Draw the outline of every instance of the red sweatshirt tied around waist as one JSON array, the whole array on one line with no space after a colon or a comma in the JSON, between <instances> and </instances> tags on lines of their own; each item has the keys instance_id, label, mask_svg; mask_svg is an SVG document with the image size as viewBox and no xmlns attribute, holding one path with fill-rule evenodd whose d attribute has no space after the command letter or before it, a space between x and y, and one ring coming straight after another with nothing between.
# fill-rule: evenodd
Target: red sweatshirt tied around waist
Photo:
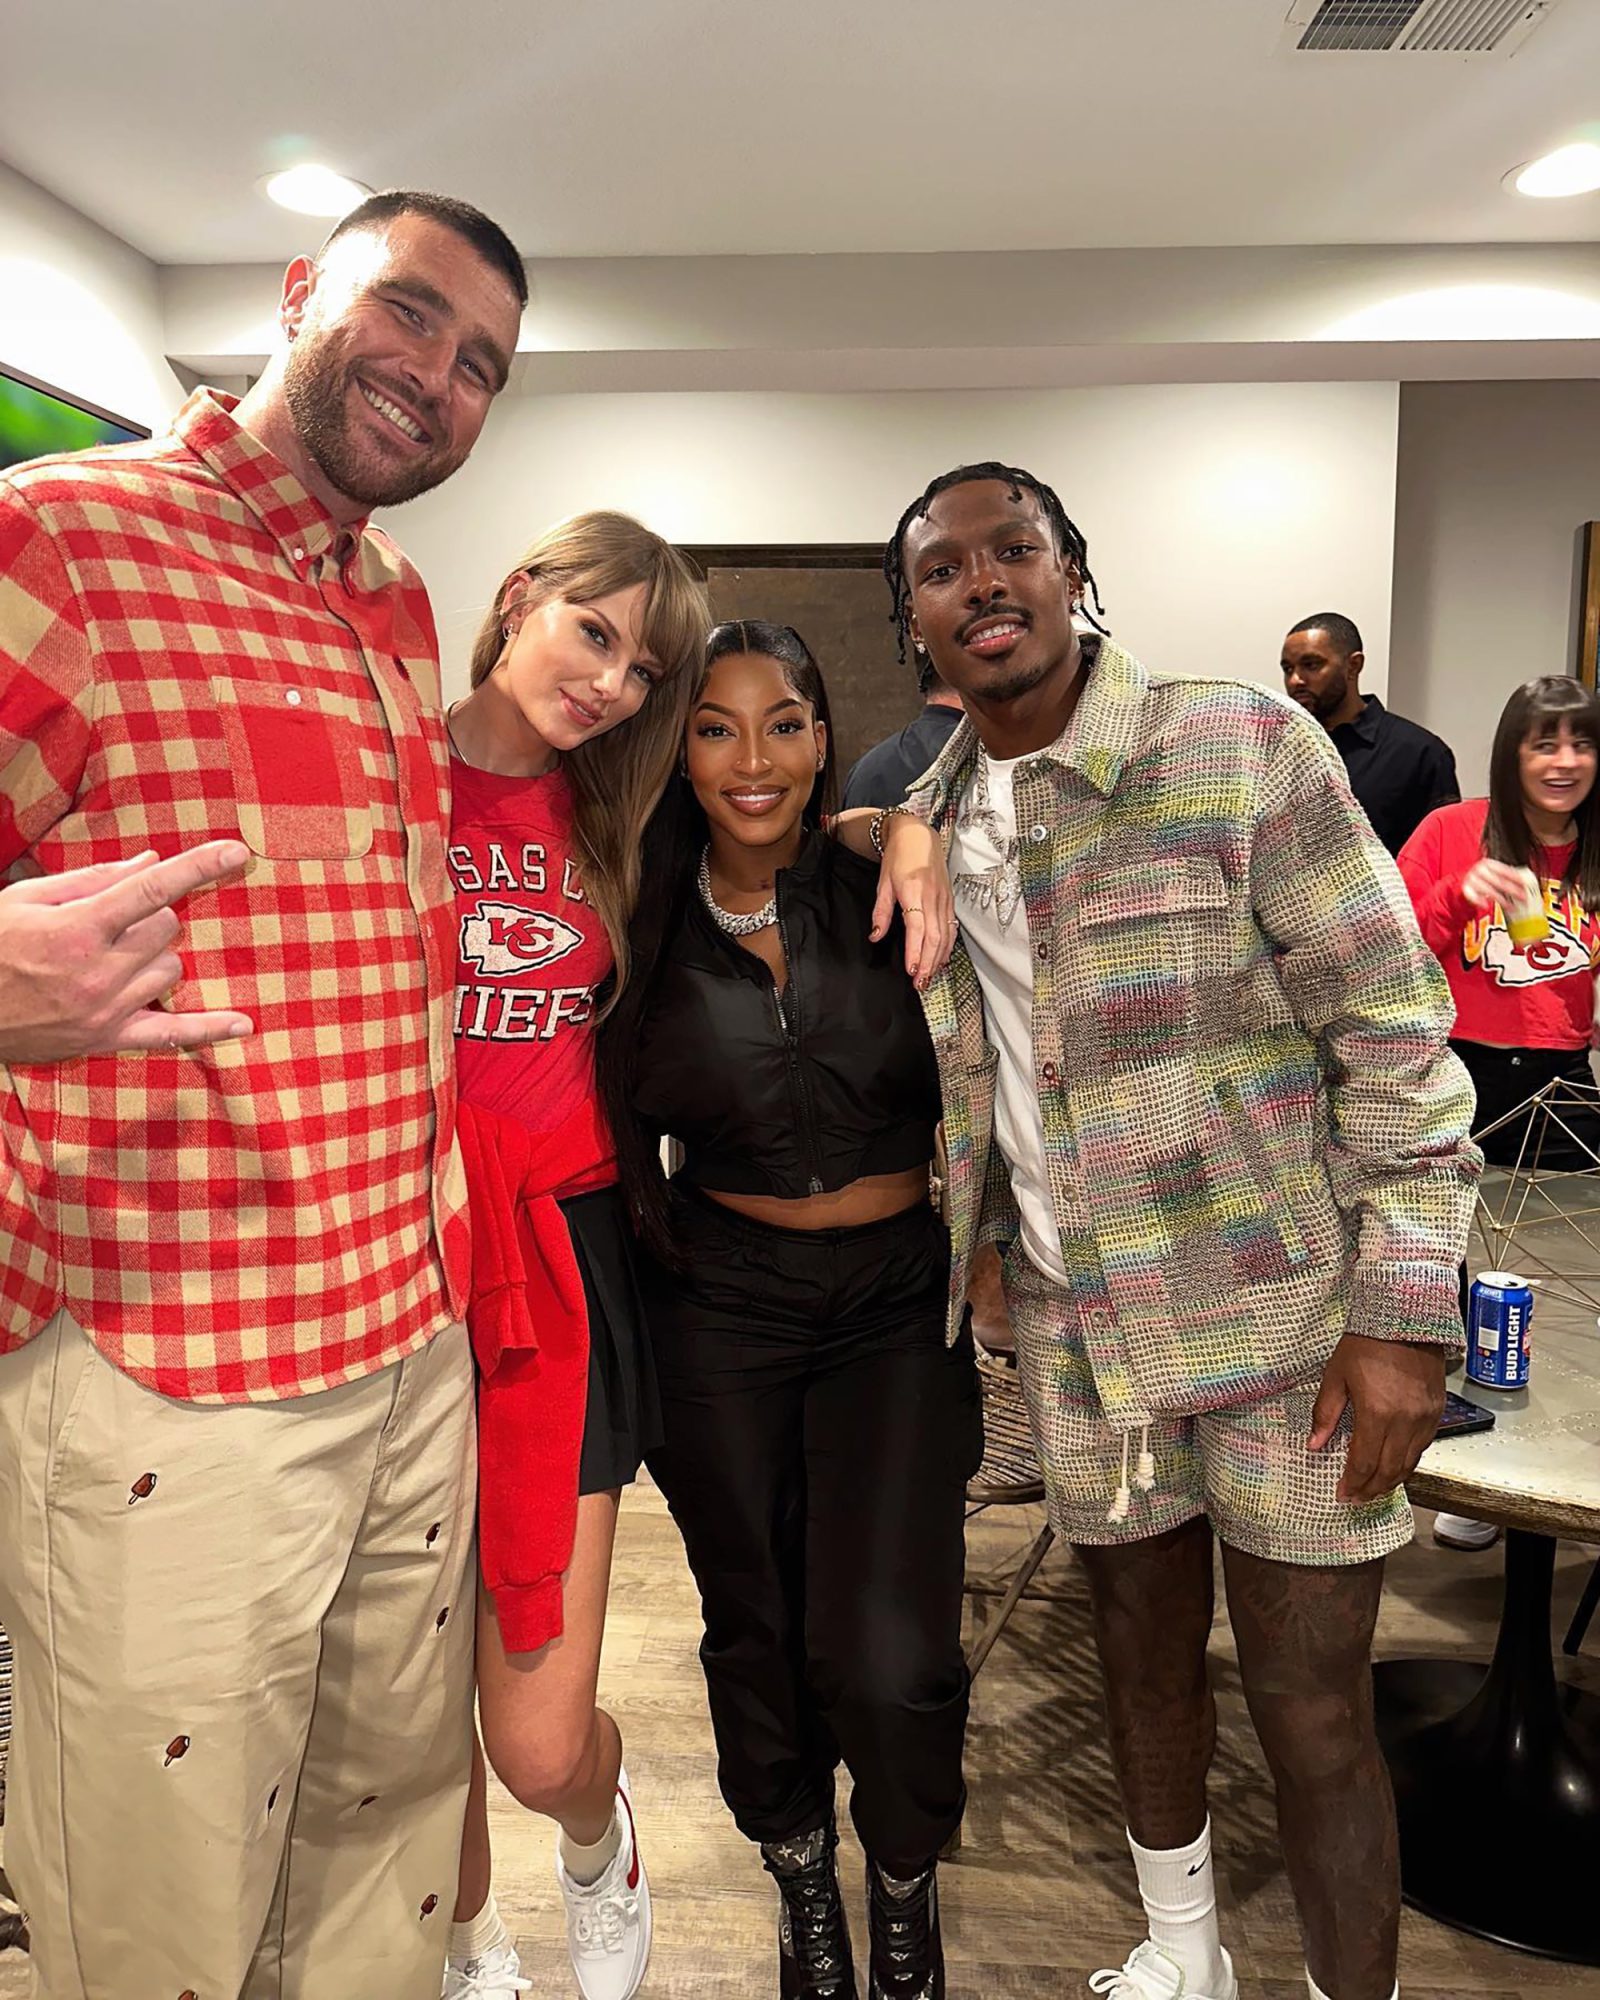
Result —
<instances>
[{"instance_id":1,"label":"red sweatshirt tied around waist","mask_svg":"<svg viewBox=\"0 0 1600 2000\"><path fill-rule=\"evenodd\" d=\"M555 1131L541 1133L470 1102L461 1105L460 1138L470 1193L473 1255L468 1325L479 1374L478 1402L480 1563L507 1653L536 1651L562 1632L562 1583L575 1539L579 1463L586 1410L589 1328L583 1279L560 1201L615 1183L614 1148L592 1095Z\"/></svg>"}]
</instances>

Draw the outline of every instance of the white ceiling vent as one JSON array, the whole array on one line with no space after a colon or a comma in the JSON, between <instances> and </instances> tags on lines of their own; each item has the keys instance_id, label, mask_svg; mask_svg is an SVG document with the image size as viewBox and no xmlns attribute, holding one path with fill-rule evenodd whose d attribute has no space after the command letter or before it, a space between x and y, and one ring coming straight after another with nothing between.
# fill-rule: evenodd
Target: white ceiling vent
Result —
<instances>
[{"instance_id":1,"label":"white ceiling vent","mask_svg":"<svg viewBox=\"0 0 1600 2000\"><path fill-rule=\"evenodd\" d=\"M1285 40L1290 48L1303 52L1433 53L1466 56L1511 55L1561 0L1295 0L1288 18Z\"/></svg>"}]
</instances>

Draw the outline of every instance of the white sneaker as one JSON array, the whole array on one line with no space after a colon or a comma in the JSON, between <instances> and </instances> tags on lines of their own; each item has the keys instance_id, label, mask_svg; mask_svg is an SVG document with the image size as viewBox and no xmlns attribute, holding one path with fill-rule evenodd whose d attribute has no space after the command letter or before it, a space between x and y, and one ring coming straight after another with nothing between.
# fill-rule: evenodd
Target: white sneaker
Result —
<instances>
[{"instance_id":1,"label":"white sneaker","mask_svg":"<svg viewBox=\"0 0 1600 2000\"><path fill-rule=\"evenodd\" d=\"M514 1947L504 1946L472 1960L447 1960L442 1991L442 2000L512 2000L513 1996L533 1991L533 1983L520 1977L520 1960Z\"/></svg>"},{"instance_id":2,"label":"white sneaker","mask_svg":"<svg viewBox=\"0 0 1600 2000\"><path fill-rule=\"evenodd\" d=\"M624 1769L619 1775L616 1811L621 1833L620 1850L596 1882L588 1887L574 1882L563 1867L557 1842L556 1875L566 1904L569 1951L578 1987L585 2000L632 2000L643 1980L650 1956L652 1925L649 1887L636 1839L628 1777Z\"/></svg>"},{"instance_id":3,"label":"white sneaker","mask_svg":"<svg viewBox=\"0 0 1600 2000\"><path fill-rule=\"evenodd\" d=\"M1442 1512L1435 1517L1433 1535L1436 1542L1450 1548L1462 1550L1479 1550L1494 1546L1502 1533L1498 1526L1466 1516Z\"/></svg>"},{"instance_id":4,"label":"white sneaker","mask_svg":"<svg viewBox=\"0 0 1600 2000\"><path fill-rule=\"evenodd\" d=\"M1181 1965L1148 1938L1136 1948L1122 1968L1095 1972L1088 1981L1089 1991L1108 2000L1238 2000L1238 1988L1229 1954L1221 1951L1226 1981L1215 1994L1204 1994L1189 1984Z\"/></svg>"}]
</instances>

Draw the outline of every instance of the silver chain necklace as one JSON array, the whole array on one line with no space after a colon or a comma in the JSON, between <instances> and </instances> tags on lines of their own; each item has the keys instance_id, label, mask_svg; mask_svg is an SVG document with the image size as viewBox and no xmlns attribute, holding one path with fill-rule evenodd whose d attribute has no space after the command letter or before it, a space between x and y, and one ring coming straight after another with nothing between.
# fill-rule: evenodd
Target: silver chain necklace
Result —
<instances>
[{"instance_id":1,"label":"silver chain necklace","mask_svg":"<svg viewBox=\"0 0 1600 2000\"><path fill-rule=\"evenodd\" d=\"M702 900L713 920L724 933L735 938L749 936L775 923L777 919L777 906L775 893L759 910L747 913L734 913L726 910L716 901L711 886L708 845L703 851L698 872L698 885Z\"/></svg>"}]
</instances>

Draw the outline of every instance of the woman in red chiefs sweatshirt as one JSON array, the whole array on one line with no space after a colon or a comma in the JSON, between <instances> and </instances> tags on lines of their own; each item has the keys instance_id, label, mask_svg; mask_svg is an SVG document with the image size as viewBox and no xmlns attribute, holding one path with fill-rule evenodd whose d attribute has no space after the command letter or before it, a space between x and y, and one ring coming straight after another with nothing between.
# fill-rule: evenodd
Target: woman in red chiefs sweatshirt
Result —
<instances>
[{"instance_id":1,"label":"woman in red chiefs sweatshirt","mask_svg":"<svg viewBox=\"0 0 1600 2000\"><path fill-rule=\"evenodd\" d=\"M1556 1078L1593 1092L1589 1055L1595 1024L1595 965L1600 953L1600 810L1595 797L1600 708L1594 693L1566 675L1528 681L1511 696L1499 721L1491 755L1489 797L1441 807L1425 818L1398 855L1398 863L1425 939L1444 967L1457 1007L1453 1047L1471 1073L1479 1097L1475 1129L1491 1162L1514 1165L1523 1154L1529 1121L1506 1117L1532 1093ZM1539 1163L1552 1168L1590 1164L1568 1134L1552 1124L1539 1132ZM1547 935L1518 943L1507 918L1528 905L1544 918ZM1563 1114L1563 1123L1583 1137L1600 1138L1595 1119L1581 1110Z\"/></svg>"},{"instance_id":2,"label":"woman in red chiefs sweatshirt","mask_svg":"<svg viewBox=\"0 0 1600 2000\"><path fill-rule=\"evenodd\" d=\"M479 1368L480 1554L485 1590L478 1617L478 1674L483 1741L498 1773L522 1803L559 1821L558 1865L577 1985L594 2000L621 2000L636 1990L648 1957L651 1919L615 1722L595 1705L617 1504L657 1434L656 1397L609 1135L596 1103L592 1042L598 992L617 974L637 883L639 837L677 759L708 620L704 590L678 552L626 515L592 512L549 530L501 585L473 652L470 694L448 713L453 814L448 859L456 894L458 977L454 1032L475 1252L470 1327ZM483 1758L477 1751L444 1994L496 2000L527 1990L492 1897Z\"/></svg>"}]
</instances>

